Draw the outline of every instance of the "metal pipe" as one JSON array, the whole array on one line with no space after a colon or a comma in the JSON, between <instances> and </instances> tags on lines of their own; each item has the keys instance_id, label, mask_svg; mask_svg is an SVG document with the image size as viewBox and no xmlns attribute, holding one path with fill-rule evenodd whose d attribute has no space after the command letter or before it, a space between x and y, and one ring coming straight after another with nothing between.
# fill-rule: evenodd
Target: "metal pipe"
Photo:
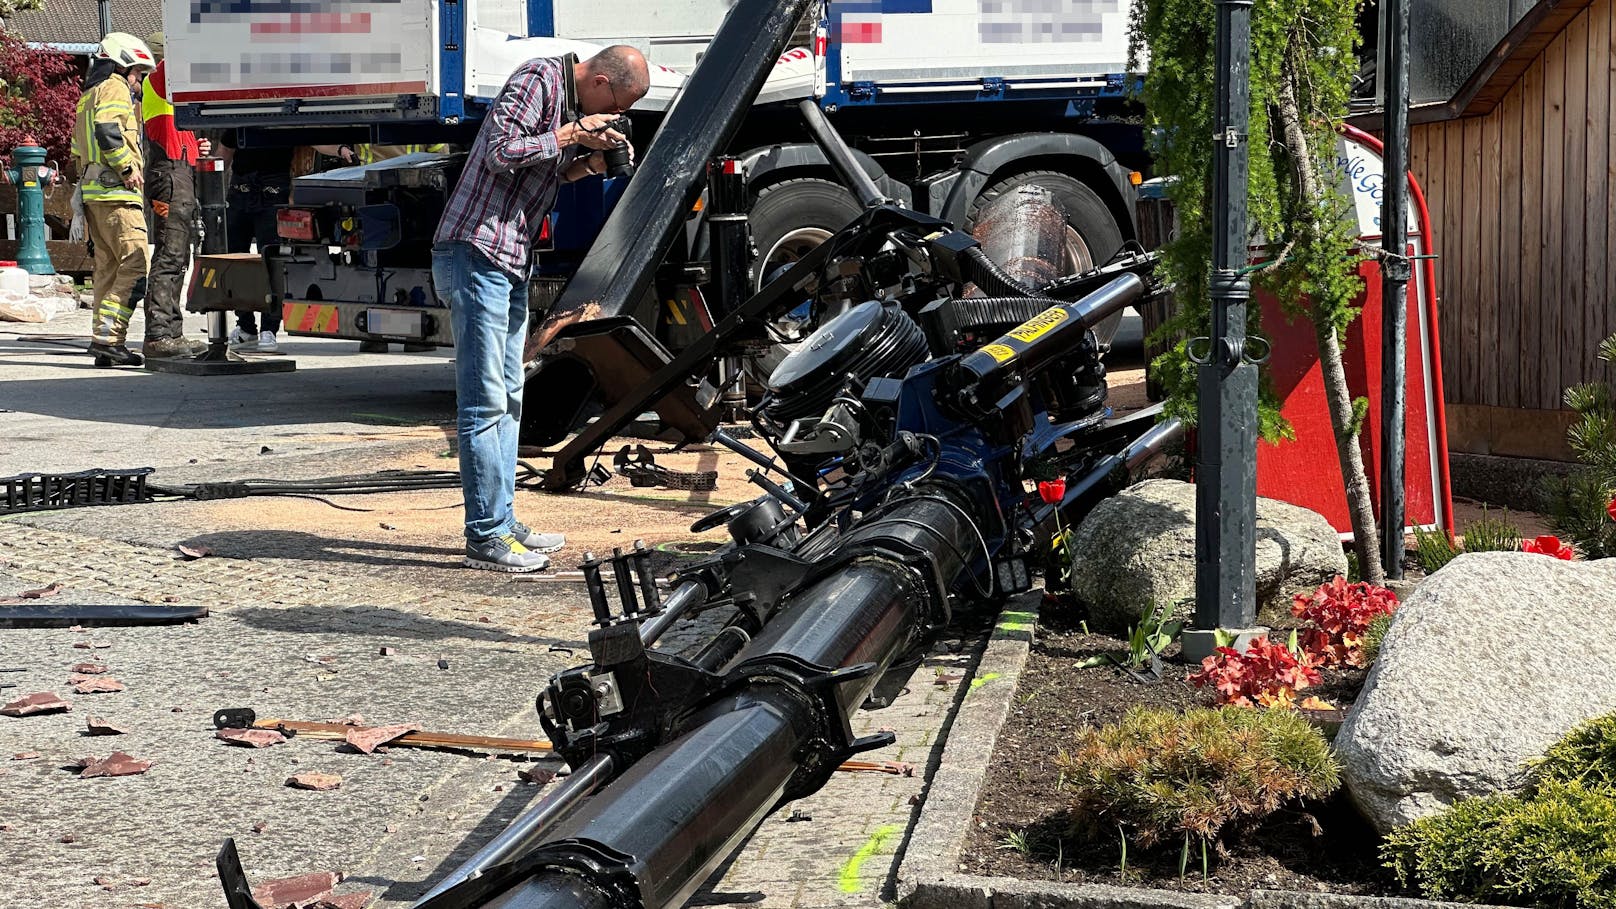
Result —
<instances>
[{"instance_id":1,"label":"metal pipe","mask_svg":"<svg viewBox=\"0 0 1616 909\"><path fill-rule=\"evenodd\" d=\"M611 854L626 856L644 909L668 909L681 905L784 796L802 769L804 750L818 726L811 703L798 691L784 684L745 684L700 707L682 725L687 732L637 761L591 799L589 812L577 812L556 825L545 843L587 843ZM917 571L883 554L880 542L926 540L938 553L936 567L944 584L953 586L967 569L966 554L980 543L962 508L935 501L953 495L949 488L928 485L844 538L848 560L839 570L801 590L737 656L738 661L784 657L829 668L874 663L875 672L843 682L834 694L843 722L860 705L885 671L938 609ZM492 904L504 909L577 909L570 897L556 895L552 879L567 873L543 868Z\"/></svg>"},{"instance_id":2,"label":"metal pipe","mask_svg":"<svg viewBox=\"0 0 1616 909\"><path fill-rule=\"evenodd\" d=\"M459 884L478 877L489 868L503 863L533 846L538 838L582 800L611 778L614 762L609 755L601 754L591 758L578 767L551 792L512 821L510 825L444 878L412 905L418 908L438 895Z\"/></svg>"},{"instance_id":3,"label":"metal pipe","mask_svg":"<svg viewBox=\"0 0 1616 909\"><path fill-rule=\"evenodd\" d=\"M746 474L748 480L762 488L783 504L799 514L805 512L808 506L794 495L782 485L775 482L759 471L748 470Z\"/></svg>"},{"instance_id":4,"label":"metal pipe","mask_svg":"<svg viewBox=\"0 0 1616 909\"><path fill-rule=\"evenodd\" d=\"M201 223L199 235L201 253L211 255L226 253L229 247L226 231L227 187L225 162L221 158L207 157L199 160L195 170L195 183L198 200L198 217ZM210 346L205 356L212 360L224 360L228 358L227 317L225 311L209 311L206 319ZM102 10L107 9L107 0L101 0Z\"/></svg>"},{"instance_id":5,"label":"metal pipe","mask_svg":"<svg viewBox=\"0 0 1616 909\"><path fill-rule=\"evenodd\" d=\"M1405 508L1407 285L1413 273L1407 255L1407 213L1409 153L1408 112L1410 97L1408 46L1409 13L1407 0L1383 0L1381 5L1383 53L1377 76L1384 87L1384 193L1382 207L1382 248L1387 255L1381 259L1383 337L1381 405L1381 560L1387 578L1403 578Z\"/></svg>"},{"instance_id":6,"label":"metal pipe","mask_svg":"<svg viewBox=\"0 0 1616 909\"><path fill-rule=\"evenodd\" d=\"M1119 469L1135 470L1159 454L1172 442L1183 439L1184 425L1178 419L1168 419L1154 426L1118 453L1103 458L1086 474L1074 482L1068 483L1067 490L1058 507L1063 514L1080 515L1091 509L1096 500L1107 494L1106 481ZM1038 506L1033 512L1034 523L1041 525L1052 517L1057 506L1045 503Z\"/></svg>"},{"instance_id":7,"label":"metal pipe","mask_svg":"<svg viewBox=\"0 0 1616 909\"><path fill-rule=\"evenodd\" d=\"M1138 300L1144 292L1144 282L1137 275L1123 274L1077 302L1068 304L1052 301L1049 309L991 343L968 355L959 362L959 372L975 377L973 384L985 384L1000 376L1029 374L1071 352L1082 338L1093 326Z\"/></svg>"},{"instance_id":8,"label":"metal pipe","mask_svg":"<svg viewBox=\"0 0 1616 909\"><path fill-rule=\"evenodd\" d=\"M709 592L704 584L699 579L682 582L663 602L661 612L640 626L640 637L643 644L648 647L657 641L674 623L694 606L705 602Z\"/></svg>"},{"instance_id":9,"label":"metal pipe","mask_svg":"<svg viewBox=\"0 0 1616 909\"><path fill-rule=\"evenodd\" d=\"M603 580L601 576L601 563L592 552L586 551L581 566L596 624L603 627L611 623L612 619Z\"/></svg>"},{"instance_id":10,"label":"metal pipe","mask_svg":"<svg viewBox=\"0 0 1616 909\"><path fill-rule=\"evenodd\" d=\"M627 559L621 547L614 547L611 559L611 564L623 616L633 616L639 611L635 586Z\"/></svg>"},{"instance_id":11,"label":"metal pipe","mask_svg":"<svg viewBox=\"0 0 1616 909\"><path fill-rule=\"evenodd\" d=\"M1198 367L1198 447L1196 481L1196 629L1201 632L1249 626L1255 617L1255 441L1258 370L1245 356L1250 279L1242 272L1249 259L1247 204L1249 152L1250 20L1253 0L1216 0L1217 22L1213 189L1210 211L1215 216L1210 294L1213 311L1207 357Z\"/></svg>"},{"instance_id":12,"label":"metal pipe","mask_svg":"<svg viewBox=\"0 0 1616 909\"><path fill-rule=\"evenodd\" d=\"M660 606L655 580L650 563L650 552L643 539L636 539L634 543L631 555L635 577L639 585L642 602L642 612L651 613L656 612Z\"/></svg>"},{"instance_id":13,"label":"metal pipe","mask_svg":"<svg viewBox=\"0 0 1616 909\"><path fill-rule=\"evenodd\" d=\"M708 303L716 320L733 313L750 293L751 244L745 176L737 159L726 156L712 160L708 169L708 195L707 218L711 255L711 277Z\"/></svg>"},{"instance_id":14,"label":"metal pipe","mask_svg":"<svg viewBox=\"0 0 1616 909\"><path fill-rule=\"evenodd\" d=\"M854 159L848 146L830 125L823 112L813 100L803 100L798 106L812 137L823 153L843 184L851 191L863 207L869 208L887 201L875 182Z\"/></svg>"},{"instance_id":15,"label":"metal pipe","mask_svg":"<svg viewBox=\"0 0 1616 909\"><path fill-rule=\"evenodd\" d=\"M737 439L726 431L720 429L714 431L711 435L711 440L767 470L781 470L782 468L772 459Z\"/></svg>"}]
</instances>

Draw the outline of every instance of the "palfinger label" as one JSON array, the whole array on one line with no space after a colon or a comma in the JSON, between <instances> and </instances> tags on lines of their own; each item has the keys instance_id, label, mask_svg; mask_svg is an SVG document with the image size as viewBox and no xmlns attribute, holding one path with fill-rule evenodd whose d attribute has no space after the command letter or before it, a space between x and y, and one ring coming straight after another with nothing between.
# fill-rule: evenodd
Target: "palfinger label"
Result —
<instances>
[{"instance_id":1,"label":"palfinger label","mask_svg":"<svg viewBox=\"0 0 1616 909\"><path fill-rule=\"evenodd\" d=\"M1023 343L1031 343L1064 322L1070 317L1067 309L1063 306L1057 306L1046 310L1009 332L1007 336Z\"/></svg>"}]
</instances>

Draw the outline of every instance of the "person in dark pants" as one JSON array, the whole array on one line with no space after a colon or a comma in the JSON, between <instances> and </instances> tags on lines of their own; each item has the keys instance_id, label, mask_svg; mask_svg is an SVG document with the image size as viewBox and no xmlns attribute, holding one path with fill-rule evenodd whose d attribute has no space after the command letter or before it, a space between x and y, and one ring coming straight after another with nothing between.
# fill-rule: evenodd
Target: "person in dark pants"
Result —
<instances>
[{"instance_id":1,"label":"person in dark pants","mask_svg":"<svg viewBox=\"0 0 1616 909\"><path fill-rule=\"evenodd\" d=\"M206 342L184 337L182 304L184 277L190 262L197 202L194 185L194 167L198 159L211 153L210 141L175 127L172 106L167 99L163 33L159 32L148 37L147 44L160 62L146 83L141 98L146 154L145 190L151 217L151 234L154 246L149 271L149 293L143 352L149 358L194 355L207 349Z\"/></svg>"},{"instance_id":2,"label":"person in dark pants","mask_svg":"<svg viewBox=\"0 0 1616 909\"><path fill-rule=\"evenodd\" d=\"M290 201L294 147L237 148L235 132L228 132L223 139L224 155L232 170L226 214L227 253L250 253L255 242L261 255L279 243L276 224L276 210ZM237 327L230 335L230 344L238 349L273 353L279 348L276 334L281 326L282 313L277 307L263 312L262 331L258 326L256 310L237 310ZM356 156L350 146L313 146L321 152L352 162Z\"/></svg>"}]
</instances>

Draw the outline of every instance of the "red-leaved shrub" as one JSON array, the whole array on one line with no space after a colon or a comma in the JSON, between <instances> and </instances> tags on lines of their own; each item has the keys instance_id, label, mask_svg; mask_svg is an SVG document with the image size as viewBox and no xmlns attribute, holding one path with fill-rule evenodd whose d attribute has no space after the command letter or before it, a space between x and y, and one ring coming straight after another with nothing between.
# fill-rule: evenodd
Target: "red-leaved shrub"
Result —
<instances>
[{"instance_id":1,"label":"red-leaved shrub","mask_svg":"<svg viewBox=\"0 0 1616 909\"><path fill-rule=\"evenodd\" d=\"M1214 653L1203 660L1201 670L1189 676L1187 680L1198 687L1213 687L1220 705L1276 707L1288 708L1296 705L1297 693L1321 680L1316 657L1306 652L1294 653L1284 645L1272 642L1265 635L1252 640L1243 652L1230 647L1218 647Z\"/></svg>"},{"instance_id":2,"label":"red-leaved shrub","mask_svg":"<svg viewBox=\"0 0 1616 909\"><path fill-rule=\"evenodd\" d=\"M1366 631L1377 617L1394 613L1400 604L1392 591L1365 583L1350 584L1342 577L1338 576L1309 595L1296 595L1293 601L1292 614L1313 626L1300 631L1301 648L1326 666L1344 663L1363 667L1363 644Z\"/></svg>"},{"instance_id":3,"label":"red-leaved shrub","mask_svg":"<svg viewBox=\"0 0 1616 909\"><path fill-rule=\"evenodd\" d=\"M29 48L20 36L0 31L0 155L6 155L30 138L47 150L48 158L66 167L70 157L70 142L77 106L79 73L68 54Z\"/></svg>"}]
</instances>

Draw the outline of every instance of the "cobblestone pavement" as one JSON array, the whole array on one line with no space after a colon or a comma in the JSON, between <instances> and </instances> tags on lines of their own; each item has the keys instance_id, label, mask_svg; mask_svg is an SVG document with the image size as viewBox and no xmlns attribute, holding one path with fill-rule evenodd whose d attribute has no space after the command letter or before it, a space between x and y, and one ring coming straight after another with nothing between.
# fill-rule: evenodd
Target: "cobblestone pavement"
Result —
<instances>
[{"instance_id":1,"label":"cobblestone pavement","mask_svg":"<svg viewBox=\"0 0 1616 909\"><path fill-rule=\"evenodd\" d=\"M211 864L221 839L233 835L254 881L321 870L346 873L342 891L371 891L378 907L403 907L541 795L545 787L520 780L518 770L560 764L405 748L367 757L307 738L255 751L214 740L210 714L220 707L252 707L265 717L323 720L361 714L370 722L413 722L434 731L537 737L532 698L552 673L582 658L589 610L579 584L564 577L528 580L460 569L459 490L375 496L251 499L77 509L0 518L0 597L59 583L53 603L205 604L212 614L193 626L0 631L0 670L0 703L33 691L51 691L73 702L71 713L0 719L0 907L207 909L224 905ZM338 342L283 339L299 371L276 377L201 379L91 368L83 349L89 314L80 312L43 326L0 325L0 474L153 465L165 484L261 477L296 479L384 469L454 470L451 352L360 355ZM917 797L980 636L953 634L890 674L854 725L860 734L890 727L898 743L863 758L914 764L915 776L841 772L818 794L771 815L692 900L692 904L819 908L879 905L888 898ZM664 569L723 538L722 531L698 540L687 531L694 517L754 493L732 456L701 449L672 454L655 445L659 462L678 470L720 470L719 492L698 494L629 487L623 480L565 498L521 491L516 508L531 523L570 534L556 566L572 569L583 554L648 539ZM144 775L80 780L69 762L117 750L154 763ZM102 661L126 691L79 696L68 681L72 665ZM726 615L717 609L665 636L665 648L695 647ZM304 769L340 774L343 787L330 793L290 789L285 778ZM126 727L127 735L103 738L84 735L89 715ZM212 551L200 560L181 557L179 543Z\"/></svg>"},{"instance_id":2,"label":"cobblestone pavement","mask_svg":"<svg viewBox=\"0 0 1616 909\"><path fill-rule=\"evenodd\" d=\"M0 630L0 667L26 670L0 676L10 694L49 689L75 702L70 713L0 721L0 849L26 872L0 879L0 905L205 907L222 905L211 869L212 854L224 836L235 836L254 880L319 870L342 870L350 879L343 889L374 891L378 906L403 906L543 792L516 777L523 764L475 755L396 749L384 757L341 754L331 742L297 741L256 752L213 741L208 717L219 706L246 706L287 719L335 719L356 712L375 722L409 721L435 730L537 736L531 701L547 677L583 652L582 590L566 581L521 581L454 568L444 546L419 558L334 560L318 525L252 559L219 554L186 561L173 547L228 503L188 503L46 513L0 521L0 596L57 582L65 587L51 602L201 603L214 611L198 625L146 629ZM975 650L954 635L884 679L878 693L887 703L860 713L855 732L892 729L898 744L864 757L914 764L916 774L839 773L824 790L769 817L692 903L814 907L876 906L891 894L892 877L934 747ZM73 759L118 748L155 764L145 776L82 781L64 767ZM70 665L102 658L127 692L75 696L67 682ZM325 793L288 789L283 780L300 769L339 773L343 789ZM126 736L106 740L81 734L90 714L131 728ZM700 640L700 625L669 636L673 648ZM76 650L75 643L111 644L107 649Z\"/></svg>"}]
</instances>

